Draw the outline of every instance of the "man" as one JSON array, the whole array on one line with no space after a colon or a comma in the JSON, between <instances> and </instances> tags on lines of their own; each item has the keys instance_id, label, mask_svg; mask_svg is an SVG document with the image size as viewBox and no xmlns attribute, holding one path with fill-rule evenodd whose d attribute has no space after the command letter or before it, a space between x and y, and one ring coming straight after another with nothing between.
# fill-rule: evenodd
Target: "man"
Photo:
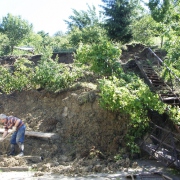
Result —
<instances>
[{"instance_id":1,"label":"man","mask_svg":"<svg viewBox=\"0 0 180 180\"><path fill-rule=\"evenodd\" d=\"M8 155L15 155L15 145L17 144L19 147L21 152L20 153L18 156L23 156L24 154L24 145L25 133L26 127L23 121L20 119L16 117L12 116L7 116L4 114L0 114L0 121L4 126L5 130L1 139L0 140L1 141L3 141L5 137L9 134L8 130L11 129L12 129L12 135L10 141L11 146L10 151Z\"/></svg>"}]
</instances>

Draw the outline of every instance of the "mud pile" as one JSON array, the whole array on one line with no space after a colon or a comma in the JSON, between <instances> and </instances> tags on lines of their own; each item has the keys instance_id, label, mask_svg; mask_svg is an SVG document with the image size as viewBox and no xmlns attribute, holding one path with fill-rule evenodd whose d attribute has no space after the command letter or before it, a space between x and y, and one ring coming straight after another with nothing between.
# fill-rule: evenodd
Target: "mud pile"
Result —
<instances>
[{"instance_id":1,"label":"mud pile","mask_svg":"<svg viewBox=\"0 0 180 180\"><path fill-rule=\"evenodd\" d=\"M18 163L17 159L6 157L9 147L9 141L5 140L1 145L0 152L2 160L6 164L0 164L0 166L20 166L28 165L32 166L33 164L40 163L36 168L44 169L42 165L51 163L47 167L58 166L67 162L69 167L69 162L73 162L75 160L84 158L91 162L93 158L103 160L118 153L119 147L123 147L124 143L123 139L127 130L127 124L128 118L119 114L114 113L103 110L99 105L98 94L95 90L88 88L82 88L77 90L64 92L55 94L44 91L33 91L35 90L28 91L16 92L9 95L1 94L0 99L1 113L16 116L20 118L25 122L27 131L49 133L49 132L57 134L59 138L53 139L49 138L26 136L25 143L25 156L32 156L31 161L26 158ZM42 161L38 160L34 163L32 159L34 156L39 157Z\"/></svg>"}]
</instances>

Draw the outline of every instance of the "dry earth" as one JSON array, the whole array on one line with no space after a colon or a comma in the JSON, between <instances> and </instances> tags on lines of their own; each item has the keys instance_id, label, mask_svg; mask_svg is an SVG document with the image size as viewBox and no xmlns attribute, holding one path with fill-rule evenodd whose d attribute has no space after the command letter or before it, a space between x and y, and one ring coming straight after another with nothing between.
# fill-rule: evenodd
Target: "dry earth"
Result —
<instances>
[{"instance_id":1,"label":"dry earth","mask_svg":"<svg viewBox=\"0 0 180 180\"><path fill-rule=\"evenodd\" d=\"M99 107L98 98L95 91L90 89L84 89L56 94L52 94L44 91L39 91L17 92L10 95L0 95L1 109L1 113L10 114L19 117L26 122L27 131L54 132L60 137L57 139L50 139L31 137L26 136L25 145L25 156L37 156L42 158L42 161L36 158L32 159L25 158L19 159L15 157L6 157L5 155L9 147L9 141L5 140L1 145L0 167L32 166L33 169L43 171L50 171L64 173L76 173L80 171L91 172L93 171L98 172L102 171L107 172L113 170L118 170L121 164L125 166L124 164L130 165L129 159L123 161L116 165L110 156L118 152L119 146L123 147L123 138L127 130L126 123L127 119L128 118L105 111ZM73 167L68 165L72 163ZM128 152L126 156L128 158Z\"/></svg>"}]
</instances>

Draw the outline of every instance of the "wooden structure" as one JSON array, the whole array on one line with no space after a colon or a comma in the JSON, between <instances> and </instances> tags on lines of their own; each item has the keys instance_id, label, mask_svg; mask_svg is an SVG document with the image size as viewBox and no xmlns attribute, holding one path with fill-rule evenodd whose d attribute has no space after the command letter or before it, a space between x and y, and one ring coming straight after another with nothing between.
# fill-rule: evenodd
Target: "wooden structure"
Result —
<instances>
[{"instance_id":1,"label":"wooden structure","mask_svg":"<svg viewBox=\"0 0 180 180\"><path fill-rule=\"evenodd\" d=\"M26 136L30 136L34 137L32 136L36 137L48 139L58 139L59 137L59 135L55 133L46 133L40 132L30 131L26 131L25 134ZM4 129L0 129L0 133L3 133L4 131ZM11 132L11 130L8 131Z\"/></svg>"},{"instance_id":2,"label":"wooden structure","mask_svg":"<svg viewBox=\"0 0 180 180\"><path fill-rule=\"evenodd\" d=\"M178 169L180 169L180 149L176 148L178 147L176 146L180 144L180 135L178 134L172 133L172 132L154 124L152 125L154 126L152 130L152 131L143 142L140 146L141 148L150 154L150 156L154 157L155 159L159 160L168 167L171 166L173 166L177 168Z\"/></svg>"}]
</instances>

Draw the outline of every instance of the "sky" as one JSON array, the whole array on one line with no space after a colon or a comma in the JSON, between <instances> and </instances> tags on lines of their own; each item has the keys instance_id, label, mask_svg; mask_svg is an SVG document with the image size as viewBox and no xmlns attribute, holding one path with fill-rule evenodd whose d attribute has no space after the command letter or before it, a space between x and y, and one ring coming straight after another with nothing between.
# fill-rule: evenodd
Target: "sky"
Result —
<instances>
[{"instance_id":1,"label":"sky","mask_svg":"<svg viewBox=\"0 0 180 180\"><path fill-rule=\"evenodd\" d=\"M33 29L37 34L37 32L42 30L50 34L48 35L53 35L57 32L59 31L66 32L67 30L67 26L64 20L69 20L69 16L73 14L72 9L74 9L78 11L83 10L87 10L87 4L91 5L90 6L94 5L96 7L97 11L100 10L99 4L103 5L101 0L0 0L0 21L1 21L3 17L7 16L8 12L14 16L21 16L22 19L28 21L28 23L33 25Z\"/></svg>"}]
</instances>

